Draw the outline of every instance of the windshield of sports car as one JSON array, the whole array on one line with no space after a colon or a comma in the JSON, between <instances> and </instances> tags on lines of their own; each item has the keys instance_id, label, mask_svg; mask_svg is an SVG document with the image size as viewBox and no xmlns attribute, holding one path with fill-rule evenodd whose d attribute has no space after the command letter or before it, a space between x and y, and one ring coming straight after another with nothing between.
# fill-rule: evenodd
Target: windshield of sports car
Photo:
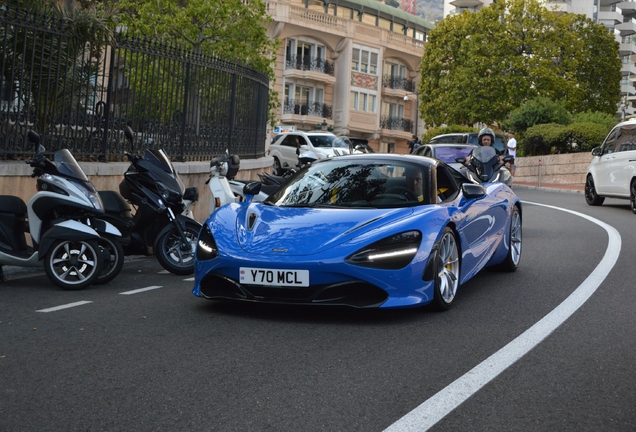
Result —
<instances>
[{"instance_id":1,"label":"windshield of sports car","mask_svg":"<svg viewBox=\"0 0 636 432\"><path fill-rule=\"evenodd\" d=\"M347 142L341 138L337 137L333 135L310 135L308 137L314 147L329 148L348 148L349 146Z\"/></svg>"},{"instance_id":2,"label":"windshield of sports car","mask_svg":"<svg viewBox=\"0 0 636 432\"><path fill-rule=\"evenodd\" d=\"M282 187L264 201L265 204L283 207L358 208L392 208L407 207L431 203L430 198L430 173L428 166L402 161L353 161L347 158L325 160L313 164L298 172Z\"/></svg>"}]
</instances>

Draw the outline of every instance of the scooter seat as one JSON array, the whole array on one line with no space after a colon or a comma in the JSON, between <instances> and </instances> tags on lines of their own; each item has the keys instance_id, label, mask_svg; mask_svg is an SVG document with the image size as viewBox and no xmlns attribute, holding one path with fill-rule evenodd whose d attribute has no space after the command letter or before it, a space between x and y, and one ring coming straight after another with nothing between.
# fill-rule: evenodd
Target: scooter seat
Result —
<instances>
[{"instance_id":1,"label":"scooter seat","mask_svg":"<svg viewBox=\"0 0 636 432\"><path fill-rule=\"evenodd\" d=\"M27 207L25 203L21 198L16 196L0 195L0 212L9 213L17 215L26 215L27 211Z\"/></svg>"}]
</instances>

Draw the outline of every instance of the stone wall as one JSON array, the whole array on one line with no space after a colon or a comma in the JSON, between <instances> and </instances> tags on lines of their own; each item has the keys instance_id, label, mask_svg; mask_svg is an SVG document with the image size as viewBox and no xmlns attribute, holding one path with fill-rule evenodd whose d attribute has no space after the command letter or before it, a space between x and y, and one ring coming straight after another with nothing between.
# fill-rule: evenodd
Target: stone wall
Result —
<instances>
[{"instance_id":1,"label":"stone wall","mask_svg":"<svg viewBox=\"0 0 636 432\"><path fill-rule=\"evenodd\" d=\"M516 158L516 166L515 183L546 184L584 185L588 166L593 157L589 151L584 153L578 153L525 157Z\"/></svg>"},{"instance_id":2,"label":"stone wall","mask_svg":"<svg viewBox=\"0 0 636 432\"><path fill-rule=\"evenodd\" d=\"M31 177L32 169L22 161L0 161L0 195L14 195L22 198L26 203L36 192L36 179ZM209 162L193 162L183 163L173 162L174 166L185 186L190 187L196 186L199 191L199 200L195 205L193 210L195 219L202 223L207 219L210 194L209 187L205 183L209 177ZM97 190L112 190L119 191L119 183L123 180L123 175L130 163L107 163L79 162L80 165ZM271 173L272 160L270 156L254 160L242 160L239 172L235 178L239 180L251 180L258 179L258 173L266 171Z\"/></svg>"}]
</instances>

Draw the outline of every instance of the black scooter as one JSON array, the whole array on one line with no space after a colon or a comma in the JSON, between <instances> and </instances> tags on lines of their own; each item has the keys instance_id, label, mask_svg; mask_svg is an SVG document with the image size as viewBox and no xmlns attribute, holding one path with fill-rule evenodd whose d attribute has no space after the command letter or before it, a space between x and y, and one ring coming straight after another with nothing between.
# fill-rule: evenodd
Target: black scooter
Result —
<instances>
[{"instance_id":1,"label":"black scooter","mask_svg":"<svg viewBox=\"0 0 636 432\"><path fill-rule=\"evenodd\" d=\"M474 149L468 159L466 158L456 158L456 162L461 163L466 169L461 170L464 175L474 183L478 184L487 183L500 182L504 183L510 187L512 184L513 178L510 173L505 167L505 164L513 160L512 156L504 156L502 161L494 148L490 146L479 146Z\"/></svg>"},{"instance_id":2,"label":"black scooter","mask_svg":"<svg viewBox=\"0 0 636 432\"><path fill-rule=\"evenodd\" d=\"M119 185L120 192L112 191L99 191L106 213L103 218L122 231L122 244L125 255L155 255L162 267L172 273L180 276L194 273L194 253L198 236L201 226L198 222L181 214L185 208L184 197L185 189L168 157L162 150L146 149L143 156L125 153L131 164L125 173L123 181ZM132 148L135 133L127 126L124 132ZM136 209L133 215L131 205Z\"/></svg>"}]
</instances>

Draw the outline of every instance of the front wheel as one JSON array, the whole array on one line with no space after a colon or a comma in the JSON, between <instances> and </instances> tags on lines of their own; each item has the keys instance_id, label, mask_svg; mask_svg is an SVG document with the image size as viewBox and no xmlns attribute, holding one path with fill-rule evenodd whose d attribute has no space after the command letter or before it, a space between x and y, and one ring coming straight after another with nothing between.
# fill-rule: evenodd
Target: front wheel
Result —
<instances>
[{"instance_id":1,"label":"front wheel","mask_svg":"<svg viewBox=\"0 0 636 432\"><path fill-rule=\"evenodd\" d=\"M512 213L511 220L511 224L509 233L508 252L507 256L500 266L501 270L508 272L512 272L517 270L521 258L522 242L522 227L521 216L518 208L515 206Z\"/></svg>"},{"instance_id":2,"label":"front wheel","mask_svg":"<svg viewBox=\"0 0 636 432\"><path fill-rule=\"evenodd\" d=\"M51 246L44 259L44 263L45 271L49 279L57 286L65 290L80 290L89 286L95 282L101 273L102 267L102 252L97 242L92 240L80 241L56 240Z\"/></svg>"},{"instance_id":3,"label":"front wheel","mask_svg":"<svg viewBox=\"0 0 636 432\"><path fill-rule=\"evenodd\" d=\"M449 309L455 297L459 285L460 269L459 251L456 238L454 232L447 226L442 235L437 256L436 270L433 302L436 309L444 311Z\"/></svg>"},{"instance_id":4,"label":"front wheel","mask_svg":"<svg viewBox=\"0 0 636 432\"><path fill-rule=\"evenodd\" d=\"M155 247L155 254L158 261L163 268L176 275L188 275L194 273L194 255L198 236L200 229L200 225L190 222L185 222L184 234L188 242L187 248L182 245L181 237L176 227L174 227L158 238Z\"/></svg>"},{"instance_id":5,"label":"front wheel","mask_svg":"<svg viewBox=\"0 0 636 432\"><path fill-rule=\"evenodd\" d=\"M109 236L102 235L98 243L103 255L103 269L94 284L104 284L114 279L120 272L124 264L124 251L122 245L115 239Z\"/></svg>"},{"instance_id":6,"label":"front wheel","mask_svg":"<svg viewBox=\"0 0 636 432\"><path fill-rule=\"evenodd\" d=\"M599 197L595 189L594 181L591 175L588 175L585 186L585 198L588 205L593 206L598 206L602 205L605 199L604 197Z\"/></svg>"},{"instance_id":7,"label":"front wheel","mask_svg":"<svg viewBox=\"0 0 636 432\"><path fill-rule=\"evenodd\" d=\"M280 161L279 160L277 157L274 157L272 173L275 176L282 176L283 174L283 172Z\"/></svg>"}]
</instances>

